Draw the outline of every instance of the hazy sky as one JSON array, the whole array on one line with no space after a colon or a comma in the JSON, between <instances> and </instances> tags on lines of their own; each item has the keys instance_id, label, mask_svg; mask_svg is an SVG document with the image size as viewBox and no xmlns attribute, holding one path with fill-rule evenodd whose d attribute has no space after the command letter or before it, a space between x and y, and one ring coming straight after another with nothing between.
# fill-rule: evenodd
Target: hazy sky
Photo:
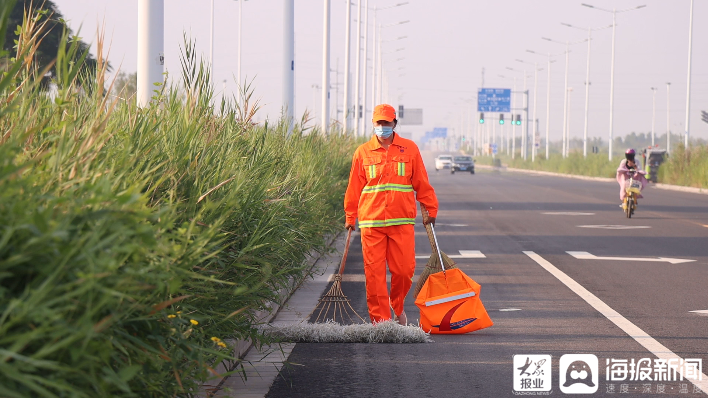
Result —
<instances>
[{"instance_id":1,"label":"hazy sky","mask_svg":"<svg viewBox=\"0 0 708 398\"><path fill-rule=\"evenodd\" d=\"M562 53L565 46L541 40L545 37L560 41L585 39L588 32L562 26L561 22L586 27L598 27L612 24L612 14L581 6L581 1L555 0L432 1L408 0L410 4L379 12L379 22L386 24L407 20L411 23L385 29L383 39L408 38L384 44L384 51L406 48L400 52L387 56L390 80L390 103L424 110L424 127L401 129L417 134L435 127L457 127L464 109L467 113L482 79L482 67L485 71L485 87L511 88L515 75L519 91L523 86L523 73L510 71L505 68L526 69L530 77L527 82L533 103L533 65L520 64L516 59L535 62L544 70L538 73L538 115L541 132L545 131L547 58L528 53L527 49L545 53ZM687 76L689 0L582 0L599 7L623 9L645 4L646 8L619 14L617 20L615 86L615 135L651 131L652 87L656 87L656 133L666 132L667 82L671 82L670 119L673 133L684 130ZM258 119L277 118L281 104L282 22L282 0L249 0L244 3L242 74L255 80L256 94L265 105ZM96 22L105 19L107 36L112 39L110 62L128 73L136 71L137 0L54 0L75 31L82 24L82 38L94 43ZM295 0L295 29L296 115L312 108L319 119L320 93L313 85L321 85L323 0ZM179 48L184 30L193 37L207 58L209 50L210 0L165 0L165 43L166 69L175 77L179 72ZM609 125L609 100L612 29L593 32L592 48L589 135L606 138ZM708 138L708 125L700 120L700 110L708 110L708 25L708 1L696 0L694 11L691 136ZM221 93L223 80L227 80L226 93L234 91L237 62L238 2L233 0L215 0L215 51L214 62L216 89ZM573 88L570 108L571 136L582 137L583 129L587 43L571 46L568 86ZM560 139L562 128L565 57L561 54L551 66L551 140ZM339 66L339 81L343 82L345 0L332 0L332 68ZM390 6L404 0L369 0L369 8ZM353 0L352 17L356 16L357 0ZM373 11L368 22L373 26ZM356 25L352 23L353 39Z\"/></svg>"}]
</instances>

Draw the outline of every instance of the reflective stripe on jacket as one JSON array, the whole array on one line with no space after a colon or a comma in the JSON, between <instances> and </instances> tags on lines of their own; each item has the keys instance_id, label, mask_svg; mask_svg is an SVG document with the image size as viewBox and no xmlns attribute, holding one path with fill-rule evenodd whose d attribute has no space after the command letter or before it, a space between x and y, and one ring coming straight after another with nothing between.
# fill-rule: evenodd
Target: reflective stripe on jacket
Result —
<instances>
[{"instance_id":1,"label":"reflective stripe on jacket","mask_svg":"<svg viewBox=\"0 0 708 398\"><path fill-rule=\"evenodd\" d=\"M414 224L417 212L416 199L425 205L431 217L437 217L438 202L434 190L430 184L419 149L415 143L396 134L387 151L380 144L376 136L358 148L353 157L348 186L344 202L347 224L354 224L358 217L360 228Z\"/></svg>"}]
</instances>

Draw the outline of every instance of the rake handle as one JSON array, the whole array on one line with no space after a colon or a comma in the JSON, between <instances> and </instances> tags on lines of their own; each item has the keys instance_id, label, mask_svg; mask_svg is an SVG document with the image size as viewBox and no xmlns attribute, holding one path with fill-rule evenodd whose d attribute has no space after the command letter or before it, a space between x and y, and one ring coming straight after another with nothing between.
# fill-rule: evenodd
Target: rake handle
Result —
<instances>
[{"instance_id":1,"label":"rake handle","mask_svg":"<svg viewBox=\"0 0 708 398\"><path fill-rule=\"evenodd\" d=\"M434 233L432 229L432 225L427 223L429 216L427 209L422 203L420 203L421 213L424 223L425 228L427 233L432 252L434 253L438 252L436 240L434 236Z\"/></svg>"},{"instance_id":2,"label":"rake handle","mask_svg":"<svg viewBox=\"0 0 708 398\"><path fill-rule=\"evenodd\" d=\"M349 228L347 235L344 252L343 255L340 265L338 273L340 275L344 274L343 273L345 268L346 260L348 254L352 232L351 228L350 230Z\"/></svg>"}]
</instances>

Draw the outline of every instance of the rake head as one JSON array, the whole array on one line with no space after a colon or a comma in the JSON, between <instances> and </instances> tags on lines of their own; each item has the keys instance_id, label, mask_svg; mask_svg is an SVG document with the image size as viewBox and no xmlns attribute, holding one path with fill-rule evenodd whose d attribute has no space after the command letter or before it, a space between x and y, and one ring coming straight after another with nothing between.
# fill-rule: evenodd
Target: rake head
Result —
<instances>
[{"instance_id":1,"label":"rake head","mask_svg":"<svg viewBox=\"0 0 708 398\"><path fill-rule=\"evenodd\" d=\"M333 283L328 292L321 297L314 311L317 314L316 323L331 321L343 324L367 323L352 307L350 301L343 293L341 287L342 274L335 274Z\"/></svg>"}]
</instances>

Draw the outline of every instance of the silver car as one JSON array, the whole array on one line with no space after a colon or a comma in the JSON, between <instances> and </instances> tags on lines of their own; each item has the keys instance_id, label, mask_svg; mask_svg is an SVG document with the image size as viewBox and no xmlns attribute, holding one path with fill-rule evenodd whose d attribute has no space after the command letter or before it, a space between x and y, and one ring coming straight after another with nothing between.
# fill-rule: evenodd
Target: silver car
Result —
<instances>
[{"instance_id":1,"label":"silver car","mask_svg":"<svg viewBox=\"0 0 708 398\"><path fill-rule=\"evenodd\" d=\"M451 169L452 166L453 156L449 154L445 154L447 155L439 155L439 156L435 158L435 166L436 172L442 169Z\"/></svg>"}]
</instances>

